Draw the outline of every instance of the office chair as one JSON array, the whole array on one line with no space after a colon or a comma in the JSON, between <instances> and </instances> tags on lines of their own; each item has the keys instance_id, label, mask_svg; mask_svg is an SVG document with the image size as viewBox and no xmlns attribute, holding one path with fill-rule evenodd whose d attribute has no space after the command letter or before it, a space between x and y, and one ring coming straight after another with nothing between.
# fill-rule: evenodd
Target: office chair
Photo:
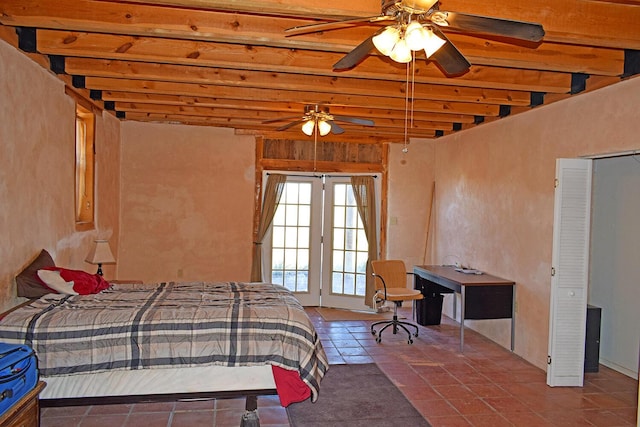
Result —
<instances>
[{"instance_id":1,"label":"office chair","mask_svg":"<svg viewBox=\"0 0 640 427\"><path fill-rule=\"evenodd\" d=\"M415 328L414 336L418 338L418 326L412 323L398 320L397 314L397 310L403 301L412 301L419 300L423 298L422 294L419 290L407 288L407 275L414 274L406 271L405 265L402 260L373 260L371 264L375 281L375 292L373 298L373 307L383 301L392 301L394 305L393 319L376 322L371 325L371 332L376 338L377 343L381 343L381 335L383 331L392 326L393 334L397 334L400 327L408 333L408 343L412 344L413 342L411 333L407 327ZM384 325L378 333L375 328L379 325Z\"/></svg>"}]
</instances>

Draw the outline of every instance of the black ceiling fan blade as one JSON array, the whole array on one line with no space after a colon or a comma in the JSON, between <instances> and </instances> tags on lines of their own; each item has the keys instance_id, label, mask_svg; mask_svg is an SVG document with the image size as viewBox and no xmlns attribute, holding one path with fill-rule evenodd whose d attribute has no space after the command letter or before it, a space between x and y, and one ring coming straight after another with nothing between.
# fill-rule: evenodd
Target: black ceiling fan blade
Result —
<instances>
[{"instance_id":1,"label":"black ceiling fan blade","mask_svg":"<svg viewBox=\"0 0 640 427\"><path fill-rule=\"evenodd\" d=\"M295 121L292 122L282 126L276 129L276 131L281 131L286 130L296 125L301 124L307 121L308 119L304 118L306 119L302 119Z\"/></svg>"},{"instance_id":2,"label":"black ceiling fan blade","mask_svg":"<svg viewBox=\"0 0 640 427\"><path fill-rule=\"evenodd\" d=\"M375 49L373 41L375 34L370 37L364 40L361 44L357 46L340 60L333 65L333 70L338 71L350 69L354 67L362 61L371 51Z\"/></svg>"},{"instance_id":3,"label":"black ceiling fan blade","mask_svg":"<svg viewBox=\"0 0 640 427\"><path fill-rule=\"evenodd\" d=\"M528 41L537 42L541 41L544 36L545 32L541 24L535 23L511 20L453 12L439 12L446 15L446 20L449 28L460 31L467 32L474 32L500 36ZM438 20L435 20L436 25Z\"/></svg>"},{"instance_id":4,"label":"black ceiling fan blade","mask_svg":"<svg viewBox=\"0 0 640 427\"><path fill-rule=\"evenodd\" d=\"M433 53L429 59L435 61L439 66L447 75L454 76L464 74L469 70L471 65L458 49L454 46L438 28L433 27L433 30L436 35L446 41L444 45L434 53Z\"/></svg>"},{"instance_id":5,"label":"black ceiling fan blade","mask_svg":"<svg viewBox=\"0 0 640 427\"><path fill-rule=\"evenodd\" d=\"M264 124L268 124L282 121L286 121L294 119L299 119L300 117L300 115L295 115L297 116L292 116L276 118L263 121L262 123Z\"/></svg>"},{"instance_id":6,"label":"black ceiling fan blade","mask_svg":"<svg viewBox=\"0 0 640 427\"><path fill-rule=\"evenodd\" d=\"M328 122L331 126L331 133L336 134L340 134L344 133L344 129L337 124L333 121L328 121Z\"/></svg>"},{"instance_id":7,"label":"black ceiling fan blade","mask_svg":"<svg viewBox=\"0 0 640 427\"><path fill-rule=\"evenodd\" d=\"M292 36L317 32L339 29L351 26L368 23L372 23L395 20L395 17L383 15L378 16L347 19L339 21L320 23L298 26L286 29L285 30L285 36Z\"/></svg>"},{"instance_id":8,"label":"black ceiling fan blade","mask_svg":"<svg viewBox=\"0 0 640 427\"><path fill-rule=\"evenodd\" d=\"M352 123L355 124L366 126L373 126L375 125L374 121L367 119L358 118L345 116L339 116L333 115L334 120Z\"/></svg>"}]
</instances>

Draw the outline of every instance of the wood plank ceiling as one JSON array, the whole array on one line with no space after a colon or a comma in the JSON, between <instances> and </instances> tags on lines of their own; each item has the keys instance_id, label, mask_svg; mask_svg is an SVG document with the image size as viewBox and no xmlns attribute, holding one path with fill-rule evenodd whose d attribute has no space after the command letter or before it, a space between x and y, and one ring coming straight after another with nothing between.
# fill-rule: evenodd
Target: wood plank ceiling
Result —
<instances>
[{"instance_id":1,"label":"wood plank ceiling","mask_svg":"<svg viewBox=\"0 0 640 427\"><path fill-rule=\"evenodd\" d=\"M460 131L630 78L640 71L640 1L542 0L535 2L516 0L473 2L458 0L440 0L440 9L509 19L541 23L546 31L542 43L529 47L491 38L446 32L448 37L472 64L470 71L458 77L447 77L436 65L420 56L409 74L405 64L398 64L374 53L353 69L337 72L331 66L381 26L365 25L286 38L285 29L295 26L355 17L375 16L381 13L379 0L323 1L283 0L239 1L207 0L113 1L91 0L1 0L0 5L0 36L51 70L73 88L123 120L170 122L235 128L238 133L262 135L269 138L301 138L299 126L278 133L274 130L288 121L263 123L278 118L301 117L306 104L329 104L331 113L375 120L374 128L340 123L346 131L339 140L404 142L406 136L432 138ZM413 123L406 124L407 110L413 111Z\"/></svg>"}]
</instances>

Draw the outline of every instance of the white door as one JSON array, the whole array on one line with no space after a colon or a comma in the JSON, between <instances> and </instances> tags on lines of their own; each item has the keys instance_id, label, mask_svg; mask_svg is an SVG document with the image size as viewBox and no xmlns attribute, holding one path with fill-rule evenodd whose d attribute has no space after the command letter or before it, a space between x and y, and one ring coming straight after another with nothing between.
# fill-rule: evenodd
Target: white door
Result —
<instances>
[{"instance_id":1,"label":"white door","mask_svg":"<svg viewBox=\"0 0 640 427\"><path fill-rule=\"evenodd\" d=\"M357 208L349 176L317 176L288 175L284 191L273 221L270 234L265 240L264 261L265 276L275 283L282 284L293 292L303 305L358 309L362 310L367 308L364 302L366 266L368 259L368 244Z\"/></svg>"},{"instance_id":2,"label":"white door","mask_svg":"<svg viewBox=\"0 0 640 427\"><path fill-rule=\"evenodd\" d=\"M551 290L549 332L549 344L547 378L547 384L551 386L582 386L584 377L584 360L587 298L589 270L589 245L591 202L592 161L584 159L558 159L556 167L556 188L555 192Z\"/></svg>"},{"instance_id":3,"label":"white door","mask_svg":"<svg viewBox=\"0 0 640 427\"><path fill-rule=\"evenodd\" d=\"M293 292L301 303L306 306L320 306L320 301L322 218L322 210L318 211L318 206L322 206L322 180L316 177L288 176L281 199L274 216L269 236L264 240L271 243L264 248L264 277L271 278L271 282L283 285Z\"/></svg>"},{"instance_id":4,"label":"white door","mask_svg":"<svg viewBox=\"0 0 640 427\"><path fill-rule=\"evenodd\" d=\"M368 242L359 213L349 177L330 177L325 180L324 234L322 271L323 277L322 305L328 307L362 310L367 308L364 301L366 286L366 267L368 260Z\"/></svg>"}]
</instances>

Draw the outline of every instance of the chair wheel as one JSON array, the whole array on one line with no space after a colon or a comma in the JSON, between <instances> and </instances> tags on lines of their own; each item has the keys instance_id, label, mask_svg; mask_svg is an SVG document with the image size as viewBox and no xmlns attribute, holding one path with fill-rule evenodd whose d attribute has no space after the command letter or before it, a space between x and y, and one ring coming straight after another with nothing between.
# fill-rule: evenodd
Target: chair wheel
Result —
<instances>
[{"instance_id":1,"label":"chair wheel","mask_svg":"<svg viewBox=\"0 0 640 427\"><path fill-rule=\"evenodd\" d=\"M377 344L381 343L381 337L377 337L376 339L376 343L379 343Z\"/></svg>"},{"instance_id":2,"label":"chair wheel","mask_svg":"<svg viewBox=\"0 0 640 427\"><path fill-rule=\"evenodd\" d=\"M411 339L409 339L408 342L408 344L413 344L413 340Z\"/></svg>"},{"instance_id":3,"label":"chair wheel","mask_svg":"<svg viewBox=\"0 0 640 427\"><path fill-rule=\"evenodd\" d=\"M417 331L414 335L414 337L418 337L418 333Z\"/></svg>"},{"instance_id":4,"label":"chair wheel","mask_svg":"<svg viewBox=\"0 0 640 427\"><path fill-rule=\"evenodd\" d=\"M376 335L376 331L372 329L371 331L372 335L376 336L374 335Z\"/></svg>"}]
</instances>

